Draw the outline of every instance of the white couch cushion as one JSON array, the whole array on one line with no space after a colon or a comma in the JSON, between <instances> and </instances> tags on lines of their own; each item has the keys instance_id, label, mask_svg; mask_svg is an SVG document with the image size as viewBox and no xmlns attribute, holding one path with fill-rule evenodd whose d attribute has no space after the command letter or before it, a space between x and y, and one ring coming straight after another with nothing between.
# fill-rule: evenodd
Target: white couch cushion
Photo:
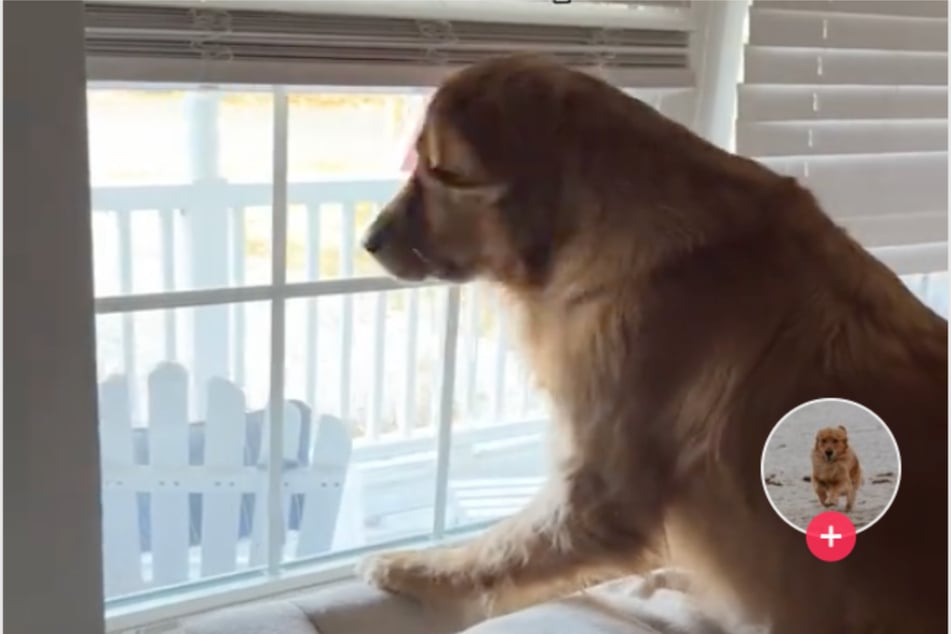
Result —
<instances>
[{"instance_id":1,"label":"white couch cushion","mask_svg":"<svg viewBox=\"0 0 951 634\"><path fill-rule=\"evenodd\" d=\"M312 622L300 608L290 601L270 601L265 603L257 603L227 608L185 620L182 628L186 634L316 634L316 630Z\"/></svg>"},{"instance_id":2,"label":"white couch cushion","mask_svg":"<svg viewBox=\"0 0 951 634\"><path fill-rule=\"evenodd\" d=\"M585 592L473 625L459 612L451 608L425 607L414 601L393 596L356 581L343 585L302 594L293 598L241 606L190 619L184 626L187 634L458 634L546 634L550 632L580 634L734 634L759 631L730 624L725 628L705 617L688 595L674 590L660 589L648 598L638 597L640 578L632 577L603 584Z\"/></svg>"},{"instance_id":3,"label":"white couch cushion","mask_svg":"<svg viewBox=\"0 0 951 634\"><path fill-rule=\"evenodd\" d=\"M467 624L460 614L453 611L425 607L416 602L385 593L358 580L280 600L265 601L224 609L187 619L183 624L184 631L188 634L453 634L464 629Z\"/></svg>"}]
</instances>

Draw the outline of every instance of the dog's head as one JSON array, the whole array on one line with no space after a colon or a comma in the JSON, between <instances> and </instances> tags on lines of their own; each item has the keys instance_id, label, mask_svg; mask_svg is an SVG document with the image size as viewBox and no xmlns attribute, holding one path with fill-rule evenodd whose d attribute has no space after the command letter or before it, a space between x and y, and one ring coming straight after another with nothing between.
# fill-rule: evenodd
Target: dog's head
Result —
<instances>
[{"instance_id":1,"label":"dog's head","mask_svg":"<svg viewBox=\"0 0 951 634\"><path fill-rule=\"evenodd\" d=\"M587 224L598 214L591 195L599 187L590 176L604 170L608 162L597 153L620 142L611 130L632 99L606 83L534 56L514 56L481 63L460 71L439 88L430 103L417 142L418 165L398 195L381 212L364 236L363 245L391 275L411 281L431 277L462 282L479 276L515 286L544 282L556 251L575 234L582 213Z\"/></svg>"},{"instance_id":2,"label":"dog's head","mask_svg":"<svg viewBox=\"0 0 951 634\"><path fill-rule=\"evenodd\" d=\"M819 454L828 462L833 462L840 456L845 453L848 448L848 436L846 428L841 425L836 427L829 427L821 429L816 434L814 451Z\"/></svg>"},{"instance_id":3,"label":"dog's head","mask_svg":"<svg viewBox=\"0 0 951 634\"><path fill-rule=\"evenodd\" d=\"M504 185L489 175L476 159L473 150L452 127L430 114L418 138L416 146L418 161L414 172L397 196L384 208L364 236L364 248L373 255L388 272L401 279L412 280L434 277L452 281L464 281L506 265L505 259L512 257L510 241L502 225L503 217L499 205L504 193Z\"/></svg>"}]
</instances>

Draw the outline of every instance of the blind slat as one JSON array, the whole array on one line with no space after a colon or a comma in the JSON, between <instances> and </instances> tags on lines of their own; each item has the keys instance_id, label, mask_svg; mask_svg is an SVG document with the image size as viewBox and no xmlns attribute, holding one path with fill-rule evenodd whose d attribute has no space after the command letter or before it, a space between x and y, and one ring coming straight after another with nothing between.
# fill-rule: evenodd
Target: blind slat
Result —
<instances>
[{"instance_id":1,"label":"blind slat","mask_svg":"<svg viewBox=\"0 0 951 634\"><path fill-rule=\"evenodd\" d=\"M761 9L754 6L750 12L750 34L749 41L751 45L806 47L833 49L865 49L919 51L946 51L948 46L948 20L925 18L908 18L846 14L830 14L768 9Z\"/></svg>"},{"instance_id":2,"label":"blind slat","mask_svg":"<svg viewBox=\"0 0 951 634\"><path fill-rule=\"evenodd\" d=\"M572 2L557 6L548 0L310 0L94 0L90 5L118 4L196 9L255 11L273 15L278 12L296 20L296 16L329 15L365 18L408 18L412 20L497 22L532 25L602 26L608 24L622 28L634 26L649 28L679 28L690 20L690 0L633 0L629 2Z\"/></svg>"},{"instance_id":3,"label":"blind slat","mask_svg":"<svg viewBox=\"0 0 951 634\"><path fill-rule=\"evenodd\" d=\"M253 85L270 84L331 87L335 86L356 87L433 87L438 85L459 68L455 65L439 64L377 64L352 62L288 63L282 60L251 60L201 63L190 59L130 59L118 56L114 57L99 57L87 60L87 75L91 81L112 82L199 83L244 84ZM620 86L664 88L688 87L694 84L692 72L684 69L610 68L575 65L576 69L588 72Z\"/></svg>"},{"instance_id":4,"label":"blind slat","mask_svg":"<svg viewBox=\"0 0 951 634\"><path fill-rule=\"evenodd\" d=\"M947 53L936 53L854 50L828 50L747 46L745 56L745 72L744 79L745 83L899 85L904 84L947 85L948 71Z\"/></svg>"},{"instance_id":5,"label":"blind slat","mask_svg":"<svg viewBox=\"0 0 951 634\"><path fill-rule=\"evenodd\" d=\"M762 84L758 85L739 85L738 106L738 121L810 120L817 119L879 119L946 118L948 110L948 86L835 86Z\"/></svg>"},{"instance_id":6,"label":"blind slat","mask_svg":"<svg viewBox=\"0 0 951 634\"><path fill-rule=\"evenodd\" d=\"M646 89L627 89L628 94L646 103L666 116L689 127L693 122L696 94L692 88ZM635 84L618 84L630 86Z\"/></svg>"},{"instance_id":7,"label":"blind slat","mask_svg":"<svg viewBox=\"0 0 951 634\"><path fill-rule=\"evenodd\" d=\"M948 271L948 242L943 242L918 245L878 247L869 249L872 254L899 275Z\"/></svg>"},{"instance_id":8,"label":"blind slat","mask_svg":"<svg viewBox=\"0 0 951 634\"><path fill-rule=\"evenodd\" d=\"M753 8L771 8L795 11L820 12L832 12L836 13L905 16L940 18L948 18L947 2L940 0L754 0Z\"/></svg>"},{"instance_id":9,"label":"blind slat","mask_svg":"<svg viewBox=\"0 0 951 634\"><path fill-rule=\"evenodd\" d=\"M906 213L948 209L947 177L948 169L948 156L946 152L934 153L814 156L802 157L775 157L759 159L762 163L780 173L795 177L804 185L813 191L827 212L833 217L880 215L900 211Z\"/></svg>"},{"instance_id":10,"label":"blind slat","mask_svg":"<svg viewBox=\"0 0 951 634\"><path fill-rule=\"evenodd\" d=\"M942 211L934 212L908 213L898 212L880 216L850 217L837 219L837 223L849 232L854 238L867 247L891 246L938 242L947 242L948 236L947 213Z\"/></svg>"},{"instance_id":11,"label":"blind slat","mask_svg":"<svg viewBox=\"0 0 951 634\"><path fill-rule=\"evenodd\" d=\"M817 154L848 154L935 151L947 151L948 119L888 120L856 121L838 120L746 123L742 121L738 122L736 132L736 147L741 154L754 156L812 155Z\"/></svg>"}]
</instances>

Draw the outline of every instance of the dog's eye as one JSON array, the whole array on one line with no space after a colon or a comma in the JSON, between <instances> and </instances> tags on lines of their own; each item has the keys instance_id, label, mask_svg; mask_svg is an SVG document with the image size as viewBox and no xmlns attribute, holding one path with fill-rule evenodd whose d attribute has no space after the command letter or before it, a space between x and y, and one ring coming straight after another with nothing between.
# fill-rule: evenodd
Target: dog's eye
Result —
<instances>
[{"instance_id":1,"label":"dog's eye","mask_svg":"<svg viewBox=\"0 0 951 634\"><path fill-rule=\"evenodd\" d=\"M466 179L458 173L439 165L426 166L426 172L428 176L437 181L447 185L454 186L465 185Z\"/></svg>"},{"instance_id":2,"label":"dog's eye","mask_svg":"<svg viewBox=\"0 0 951 634\"><path fill-rule=\"evenodd\" d=\"M440 166L435 166L431 168L431 173L437 178L450 181L460 179L459 175L455 173Z\"/></svg>"}]
</instances>

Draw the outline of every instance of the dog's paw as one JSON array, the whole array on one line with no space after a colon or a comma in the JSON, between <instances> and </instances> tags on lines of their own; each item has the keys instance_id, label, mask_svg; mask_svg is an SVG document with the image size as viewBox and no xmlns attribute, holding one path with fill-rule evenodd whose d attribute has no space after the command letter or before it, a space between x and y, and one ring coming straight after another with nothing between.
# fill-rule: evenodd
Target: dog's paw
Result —
<instances>
[{"instance_id":1,"label":"dog's paw","mask_svg":"<svg viewBox=\"0 0 951 634\"><path fill-rule=\"evenodd\" d=\"M369 583L385 591L422 600L439 599L458 594L462 591L460 584L453 582L462 580L461 575L454 575L443 566L440 554L433 550L406 550L384 553L368 557L359 563L357 571L360 576Z\"/></svg>"},{"instance_id":2,"label":"dog's paw","mask_svg":"<svg viewBox=\"0 0 951 634\"><path fill-rule=\"evenodd\" d=\"M693 593L695 581L691 573L683 569L671 567L654 569L644 576L636 594L640 598L649 599L657 590L662 589L672 590L688 594Z\"/></svg>"},{"instance_id":3,"label":"dog's paw","mask_svg":"<svg viewBox=\"0 0 951 634\"><path fill-rule=\"evenodd\" d=\"M396 551L371 556L364 559L358 564L357 572L367 582L381 589L400 594L415 594L411 591L416 589L426 577L427 564L424 557L417 551Z\"/></svg>"}]
</instances>

